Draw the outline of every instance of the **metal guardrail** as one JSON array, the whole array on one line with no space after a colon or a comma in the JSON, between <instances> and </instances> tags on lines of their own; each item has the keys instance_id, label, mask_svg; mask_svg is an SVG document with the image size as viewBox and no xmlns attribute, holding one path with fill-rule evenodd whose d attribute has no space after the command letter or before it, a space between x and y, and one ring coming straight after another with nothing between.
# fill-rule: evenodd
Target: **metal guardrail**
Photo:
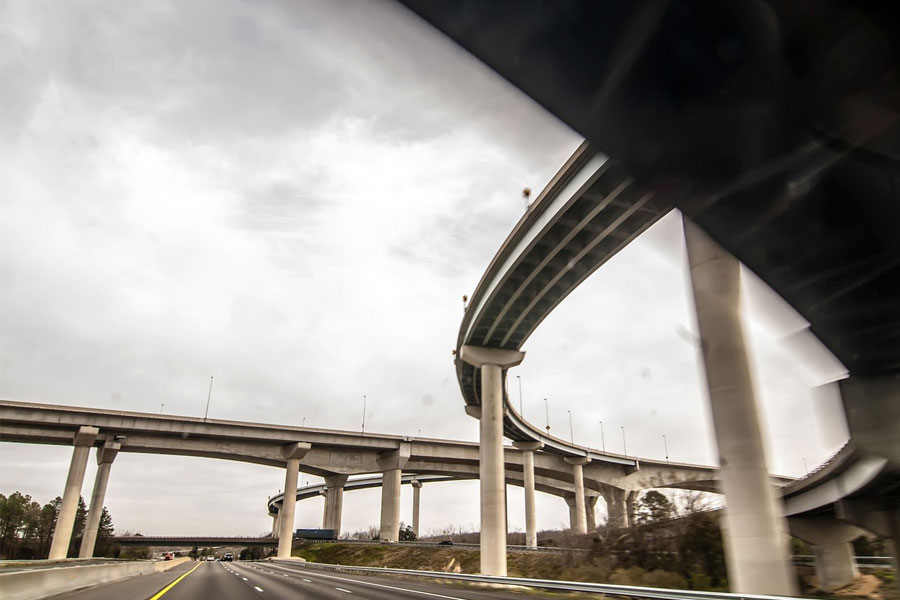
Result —
<instances>
[{"instance_id":1,"label":"metal guardrail","mask_svg":"<svg viewBox=\"0 0 900 600\"><path fill-rule=\"evenodd\" d=\"M595 593L624 597L666 600L786 600L787 596L740 594L630 586L511 577L507 577L424 571L370 567L362 567L306 562L301 565L324 570L372 575L398 575L419 577L435 580L450 580L498 585L517 586L560 591ZM297 562L273 560L275 564L286 564L296 567Z\"/></svg>"},{"instance_id":2,"label":"metal guardrail","mask_svg":"<svg viewBox=\"0 0 900 600\"><path fill-rule=\"evenodd\" d=\"M856 556L853 561L857 567L874 568L891 570L895 569L892 557L888 556ZM803 566L815 566L815 555L793 555L792 560L794 565Z\"/></svg>"}]
</instances>

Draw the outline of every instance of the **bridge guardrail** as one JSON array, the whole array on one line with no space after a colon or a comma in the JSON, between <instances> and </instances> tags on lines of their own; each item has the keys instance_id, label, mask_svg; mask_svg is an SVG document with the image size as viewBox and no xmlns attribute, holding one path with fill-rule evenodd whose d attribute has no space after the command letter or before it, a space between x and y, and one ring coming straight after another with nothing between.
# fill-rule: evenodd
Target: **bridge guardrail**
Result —
<instances>
[{"instance_id":1,"label":"bridge guardrail","mask_svg":"<svg viewBox=\"0 0 900 600\"><path fill-rule=\"evenodd\" d=\"M325 570L373 575L398 575L419 577L435 580L452 580L476 583L510 585L560 591L595 593L625 597L667 600L784 600L789 597L781 596L726 593L644 587L524 578L465 574L372 567L362 567L306 562L301 565ZM296 562L284 560L271 560L272 563L298 566Z\"/></svg>"},{"instance_id":2,"label":"bridge guardrail","mask_svg":"<svg viewBox=\"0 0 900 600\"><path fill-rule=\"evenodd\" d=\"M855 556L854 561L857 567L862 567L882 569L893 570L894 566L892 557L888 556ZM791 557L794 564L800 566L815 566L815 555L795 555Z\"/></svg>"}]
</instances>

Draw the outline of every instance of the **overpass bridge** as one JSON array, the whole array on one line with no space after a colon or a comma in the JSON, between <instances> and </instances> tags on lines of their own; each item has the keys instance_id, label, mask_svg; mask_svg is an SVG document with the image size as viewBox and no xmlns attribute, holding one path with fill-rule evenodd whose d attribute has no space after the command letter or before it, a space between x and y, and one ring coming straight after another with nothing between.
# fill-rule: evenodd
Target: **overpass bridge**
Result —
<instances>
[{"instance_id":1,"label":"overpass bridge","mask_svg":"<svg viewBox=\"0 0 900 600\"><path fill-rule=\"evenodd\" d=\"M192 456L245 462L285 468L285 489L296 489L299 471L323 477L326 483L314 493L324 492L326 504L323 526L340 531L343 491L348 484L353 489L376 485L382 488L380 538L397 541L399 530L399 492L404 472L415 475L419 482L479 478L479 444L469 442L208 419L0 400L0 441L75 446L60 513L50 556L64 558L90 449L96 447L98 466L80 556L91 557L111 467L119 452ZM626 523L629 501L640 490L658 486L715 490L716 471L706 466L648 460L606 452L584 470L582 478L574 479L572 467L561 454L507 447L504 462L510 484L525 485L529 476L537 489L563 498L571 506L580 488L592 504L603 495L612 515ZM289 554L295 503L282 501L268 502L282 545L279 552ZM378 473L377 480L358 482L350 477Z\"/></svg>"},{"instance_id":2,"label":"overpass bridge","mask_svg":"<svg viewBox=\"0 0 900 600\"><path fill-rule=\"evenodd\" d=\"M268 537L215 536L112 536L111 541L116 544L124 546L140 546L177 548L198 546L199 547L273 547L278 545L278 538Z\"/></svg>"}]
</instances>

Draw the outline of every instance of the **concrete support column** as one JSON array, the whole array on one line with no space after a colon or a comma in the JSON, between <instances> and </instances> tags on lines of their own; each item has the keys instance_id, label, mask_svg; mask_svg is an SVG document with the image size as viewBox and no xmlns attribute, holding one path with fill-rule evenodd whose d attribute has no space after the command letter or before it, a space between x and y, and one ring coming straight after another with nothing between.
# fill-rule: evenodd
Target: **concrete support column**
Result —
<instances>
[{"instance_id":1,"label":"concrete support column","mask_svg":"<svg viewBox=\"0 0 900 600\"><path fill-rule=\"evenodd\" d=\"M821 589L825 591L832 591L850 584L859 575L851 542L866 532L862 529L828 516L814 516L808 517L791 518L788 520L792 534L811 544L815 557L817 575Z\"/></svg>"},{"instance_id":2,"label":"concrete support column","mask_svg":"<svg viewBox=\"0 0 900 600\"><path fill-rule=\"evenodd\" d=\"M408 461L410 456L410 445L402 442L397 450L383 453L377 458L377 464L383 471L380 529L380 539L386 541L398 541L399 537L400 511L400 501L402 474L402 469Z\"/></svg>"},{"instance_id":3,"label":"concrete support column","mask_svg":"<svg viewBox=\"0 0 900 600\"><path fill-rule=\"evenodd\" d=\"M606 501L608 515L607 522L607 527L618 528L625 528L629 527L629 523L628 510L626 500L627 493L624 489L606 486L601 493Z\"/></svg>"},{"instance_id":4,"label":"concrete support column","mask_svg":"<svg viewBox=\"0 0 900 600\"><path fill-rule=\"evenodd\" d=\"M286 460L284 491L284 498L282 508L279 512L279 522L277 558L282 559L290 558L292 549L294 530L294 519L296 504L296 493L299 474L300 459L310 450L311 444L298 442L282 447L282 454Z\"/></svg>"},{"instance_id":5,"label":"concrete support column","mask_svg":"<svg viewBox=\"0 0 900 600\"><path fill-rule=\"evenodd\" d=\"M886 513L888 524L888 529L890 536L887 541L888 541L889 550L893 558L894 573L900 573L900 510L895 510ZM895 581L895 587L900 589L900 576Z\"/></svg>"},{"instance_id":6,"label":"concrete support column","mask_svg":"<svg viewBox=\"0 0 900 600\"><path fill-rule=\"evenodd\" d=\"M711 410L719 457L722 487L726 500L723 533L731 592L791 596L797 593L796 577L790 559L789 542L782 503L776 496L769 480L758 416L739 313L740 291L740 266L738 261L719 246L699 227L685 217L684 228Z\"/></svg>"},{"instance_id":7,"label":"concrete support column","mask_svg":"<svg viewBox=\"0 0 900 600\"><path fill-rule=\"evenodd\" d=\"M283 502L282 505L277 507L277 512L273 518L273 529L272 536L276 538L280 535L280 531L281 519L283 512Z\"/></svg>"},{"instance_id":8,"label":"concrete support column","mask_svg":"<svg viewBox=\"0 0 900 600\"><path fill-rule=\"evenodd\" d=\"M535 500L534 451L543 447L543 443L539 442L523 442L517 441L512 444L522 452L525 506L526 536L525 543L526 547L533 548L537 547L536 511Z\"/></svg>"},{"instance_id":9,"label":"concrete support column","mask_svg":"<svg viewBox=\"0 0 900 600\"><path fill-rule=\"evenodd\" d=\"M839 382L840 389L851 440L858 450L873 459L880 458L887 461L885 468L895 471L900 468L900 442L896 433L900 427L900 375L891 375L872 377L853 375ZM844 499L837 504L838 516L866 528L884 538L893 549L895 571L900 572L900 508L889 496L878 499ZM900 577L896 583L900 590Z\"/></svg>"},{"instance_id":10,"label":"concrete support column","mask_svg":"<svg viewBox=\"0 0 900 600\"><path fill-rule=\"evenodd\" d=\"M583 465L589 463L590 459L586 457L569 457L564 459L568 464L572 465L573 481L575 490L574 519L572 523L572 529L575 534L587 534L587 522L585 502L585 493L583 477Z\"/></svg>"},{"instance_id":11,"label":"concrete support column","mask_svg":"<svg viewBox=\"0 0 900 600\"><path fill-rule=\"evenodd\" d=\"M96 451L98 466L90 504L86 520L85 530L83 535L78 558L89 558L93 557L100 521L102 514L111 465L120 449L120 443L107 441Z\"/></svg>"},{"instance_id":12,"label":"concrete support column","mask_svg":"<svg viewBox=\"0 0 900 600\"><path fill-rule=\"evenodd\" d=\"M418 538L420 531L420 500L422 484L419 480L413 480L411 484L413 488L413 506L412 525L413 531Z\"/></svg>"},{"instance_id":13,"label":"concrete support column","mask_svg":"<svg viewBox=\"0 0 900 600\"><path fill-rule=\"evenodd\" d=\"M587 529L588 533L592 533L596 531L597 528L596 523L596 514L595 509L598 498L598 496L593 495L591 496L586 496L585 501L585 508L587 524Z\"/></svg>"},{"instance_id":14,"label":"concrete support column","mask_svg":"<svg viewBox=\"0 0 900 600\"><path fill-rule=\"evenodd\" d=\"M51 560L66 559L68 552L76 514L90 449L99 433L99 428L83 426L75 433L73 441L74 447L64 492L48 557Z\"/></svg>"},{"instance_id":15,"label":"concrete support column","mask_svg":"<svg viewBox=\"0 0 900 600\"><path fill-rule=\"evenodd\" d=\"M323 529L330 529L334 530L337 537L340 537L342 518L342 507L344 487L348 478L346 475L334 475L325 477L326 494L325 495L325 506L323 518Z\"/></svg>"},{"instance_id":16,"label":"concrete support column","mask_svg":"<svg viewBox=\"0 0 900 600\"><path fill-rule=\"evenodd\" d=\"M575 495L571 493L566 493L563 497L568 507L569 511L569 516L570 530L574 531L576 529L578 520L577 514L576 505L577 504Z\"/></svg>"},{"instance_id":17,"label":"concrete support column","mask_svg":"<svg viewBox=\"0 0 900 600\"><path fill-rule=\"evenodd\" d=\"M628 491L625 495L626 521L626 527L631 527L635 526L635 506L639 495L639 491Z\"/></svg>"},{"instance_id":18,"label":"concrete support column","mask_svg":"<svg viewBox=\"0 0 900 600\"><path fill-rule=\"evenodd\" d=\"M459 359L480 369L481 377L480 444L479 455L480 499L480 541L481 573L487 575L507 576L506 547L507 546L505 476L503 437L504 400L503 371L520 363L524 357L522 352L470 346L462 346Z\"/></svg>"}]
</instances>

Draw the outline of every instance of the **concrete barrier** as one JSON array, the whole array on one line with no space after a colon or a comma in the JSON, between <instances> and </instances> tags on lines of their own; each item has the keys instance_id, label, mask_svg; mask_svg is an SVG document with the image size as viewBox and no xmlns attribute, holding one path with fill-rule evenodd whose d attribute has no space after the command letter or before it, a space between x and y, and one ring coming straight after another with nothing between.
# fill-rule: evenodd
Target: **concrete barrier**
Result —
<instances>
[{"instance_id":1,"label":"concrete barrier","mask_svg":"<svg viewBox=\"0 0 900 600\"><path fill-rule=\"evenodd\" d=\"M180 558L170 561L134 561L94 565L52 567L43 569L34 569L0 574L0 596L5 600L36 600L64 592L115 581L135 576L151 574L165 571L177 565L192 560L189 558Z\"/></svg>"}]
</instances>

